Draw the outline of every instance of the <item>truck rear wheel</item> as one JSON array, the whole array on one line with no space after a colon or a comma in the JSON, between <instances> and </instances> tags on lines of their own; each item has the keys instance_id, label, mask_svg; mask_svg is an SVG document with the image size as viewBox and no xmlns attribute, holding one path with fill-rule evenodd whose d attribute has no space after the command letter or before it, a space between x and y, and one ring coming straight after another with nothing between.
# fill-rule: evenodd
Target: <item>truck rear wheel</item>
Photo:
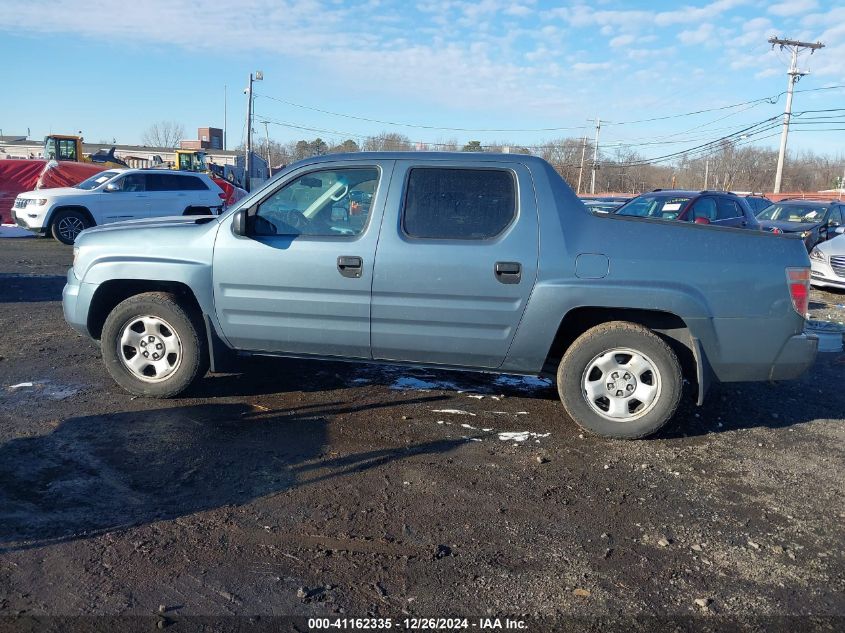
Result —
<instances>
[{"instance_id":1,"label":"truck rear wheel","mask_svg":"<svg viewBox=\"0 0 845 633\"><path fill-rule=\"evenodd\" d=\"M133 296L118 304L107 317L102 331L101 344L103 357L107 370L115 381L130 393L149 397L164 398L176 396L205 374L208 368L208 352L202 323L195 311L185 306L172 293L152 292Z\"/></svg>"},{"instance_id":2,"label":"truck rear wheel","mask_svg":"<svg viewBox=\"0 0 845 633\"><path fill-rule=\"evenodd\" d=\"M52 221L50 229L53 237L57 240L67 245L72 245L79 233L91 225L87 217L82 213L72 210L66 210L64 211L58 211Z\"/></svg>"},{"instance_id":3,"label":"truck rear wheel","mask_svg":"<svg viewBox=\"0 0 845 633\"><path fill-rule=\"evenodd\" d=\"M655 433L667 423L677 411L682 391L682 372L677 357L667 343L649 329L634 323L617 321L605 323L590 329L577 338L565 353L558 368L557 384L560 397L566 411L579 426L592 433L618 439L639 439Z\"/></svg>"}]
</instances>

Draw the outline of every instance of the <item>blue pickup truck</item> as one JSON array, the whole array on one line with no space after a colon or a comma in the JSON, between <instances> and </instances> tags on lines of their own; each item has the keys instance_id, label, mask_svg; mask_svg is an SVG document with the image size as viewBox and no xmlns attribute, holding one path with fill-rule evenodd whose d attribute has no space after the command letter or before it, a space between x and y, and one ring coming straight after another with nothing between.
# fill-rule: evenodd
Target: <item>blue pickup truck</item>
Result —
<instances>
[{"instance_id":1,"label":"blue pickup truck","mask_svg":"<svg viewBox=\"0 0 845 633\"><path fill-rule=\"evenodd\" d=\"M316 157L294 164L221 216L140 220L88 229L78 237L63 296L65 319L80 332L99 340L107 370L129 393L165 398L181 393L209 370L220 371L238 353L406 364L498 373L555 376L565 413L585 429L611 438L641 438L659 430L676 412L685 379L693 385L700 405L711 382L795 379L814 362L818 340L803 333L809 286L809 259L801 241L767 233L678 222L591 214L549 164L536 157L506 154L364 153Z\"/></svg>"}]
</instances>

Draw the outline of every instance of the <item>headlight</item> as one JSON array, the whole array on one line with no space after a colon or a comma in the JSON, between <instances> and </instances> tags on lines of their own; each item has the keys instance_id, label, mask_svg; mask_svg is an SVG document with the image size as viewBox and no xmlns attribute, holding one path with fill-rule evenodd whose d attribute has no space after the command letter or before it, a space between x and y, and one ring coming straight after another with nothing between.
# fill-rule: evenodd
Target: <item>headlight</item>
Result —
<instances>
[{"instance_id":1,"label":"headlight","mask_svg":"<svg viewBox=\"0 0 845 633\"><path fill-rule=\"evenodd\" d=\"M41 206L45 205L48 201L47 199L34 199L36 200L32 200L32 203L37 206Z\"/></svg>"},{"instance_id":2,"label":"headlight","mask_svg":"<svg viewBox=\"0 0 845 633\"><path fill-rule=\"evenodd\" d=\"M803 231L800 233L800 237L803 239L804 239L810 236L812 232L810 231Z\"/></svg>"},{"instance_id":3,"label":"headlight","mask_svg":"<svg viewBox=\"0 0 845 633\"><path fill-rule=\"evenodd\" d=\"M77 246L73 246L73 255L72 266L75 270L79 254L80 250L81 249Z\"/></svg>"},{"instance_id":4,"label":"headlight","mask_svg":"<svg viewBox=\"0 0 845 633\"><path fill-rule=\"evenodd\" d=\"M824 253L817 248L814 248L809 255L810 259L822 262L826 262L827 258Z\"/></svg>"}]
</instances>

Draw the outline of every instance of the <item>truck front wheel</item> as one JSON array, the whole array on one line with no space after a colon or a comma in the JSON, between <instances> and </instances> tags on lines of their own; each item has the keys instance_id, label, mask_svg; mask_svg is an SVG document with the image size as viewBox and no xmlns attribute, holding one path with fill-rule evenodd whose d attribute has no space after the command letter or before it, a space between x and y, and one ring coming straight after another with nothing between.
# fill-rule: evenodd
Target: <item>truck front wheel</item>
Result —
<instances>
[{"instance_id":1,"label":"truck front wheel","mask_svg":"<svg viewBox=\"0 0 845 633\"><path fill-rule=\"evenodd\" d=\"M206 373L208 366L208 355L203 326L196 312L182 304L175 295L162 292L151 292L130 297L116 306L108 316L102 330L101 343L103 358L107 369L114 380L130 393L147 397L166 398L178 395Z\"/></svg>"},{"instance_id":2,"label":"truck front wheel","mask_svg":"<svg viewBox=\"0 0 845 633\"><path fill-rule=\"evenodd\" d=\"M671 419L678 407L682 390L682 372L677 357L667 343L649 329L635 323L616 321L594 327L579 336L567 350L558 368L557 383L559 394L565 409L572 419L585 430L602 436L621 439L639 439L655 433Z\"/></svg>"}]
</instances>

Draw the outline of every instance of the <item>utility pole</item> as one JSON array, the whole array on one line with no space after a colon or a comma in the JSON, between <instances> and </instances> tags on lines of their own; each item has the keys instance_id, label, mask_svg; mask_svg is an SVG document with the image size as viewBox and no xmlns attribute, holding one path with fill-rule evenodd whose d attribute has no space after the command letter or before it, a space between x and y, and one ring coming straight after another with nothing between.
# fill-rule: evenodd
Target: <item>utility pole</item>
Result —
<instances>
[{"instance_id":1,"label":"utility pole","mask_svg":"<svg viewBox=\"0 0 845 633\"><path fill-rule=\"evenodd\" d=\"M709 166L709 159L706 159L705 166L704 184L703 188L706 192L708 186Z\"/></svg>"},{"instance_id":2,"label":"utility pole","mask_svg":"<svg viewBox=\"0 0 845 633\"><path fill-rule=\"evenodd\" d=\"M248 97L246 140L245 167L245 189L250 192L251 164L252 142L252 120L253 98L253 82L263 80L263 71L256 71L254 78L251 72L249 78L249 82L247 90Z\"/></svg>"},{"instance_id":3,"label":"utility pole","mask_svg":"<svg viewBox=\"0 0 845 633\"><path fill-rule=\"evenodd\" d=\"M598 151L599 137L601 126L601 120L598 118L596 118L596 124L595 141L593 162L592 166L591 187L590 193L593 194L595 193L595 186L596 172L598 168L597 157L598 159Z\"/></svg>"},{"instance_id":4,"label":"utility pole","mask_svg":"<svg viewBox=\"0 0 845 633\"><path fill-rule=\"evenodd\" d=\"M268 171L268 176L272 176L271 156L270 151L270 144L268 126L268 121L262 121L265 128L266 146L266 152Z\"/></svg>"},{"instance_id":5,"label":"utility pole","mask_svg":"<svg viewBox=\"0 0 845 633\"><path fill-rule=\"evenodd\" d=\"M224 84L224 117L223 140L223 150L225 151L227 148L227 142L226 144L227 136L227 86L228 85Z\"/></svg>"},{"instance_id":6,"label":"utility pole","mask_svg":"<svg viewBox=\"0 0 845 633\"><path fill-rule=\"evenodd\" d=\"M578 181L577 188L577 195L580 195L581 189L584 166L585 155L587 139L587 134L585 133L583 141L582 151L581 158Z\"/></svg>"},{"instance_id":7,"label":"utility pole","mask_svg":"<svg viewBox=\"0 0 845 633\"><path fill-rule=\"evenodd\" d=\"M809 73L798 71L798 53L805 49L809 49L813 54L815 50L825 47L821 42L812 43L774 37L770 37L768 41L774 48L777 44L781 50L788 48L791 52L791 63L788 72L788 86L781 139L773 193L777 194L781 192L782 176L790 121L791 117L794 86L800 78Z\"/></svg>"}]
</instances>

